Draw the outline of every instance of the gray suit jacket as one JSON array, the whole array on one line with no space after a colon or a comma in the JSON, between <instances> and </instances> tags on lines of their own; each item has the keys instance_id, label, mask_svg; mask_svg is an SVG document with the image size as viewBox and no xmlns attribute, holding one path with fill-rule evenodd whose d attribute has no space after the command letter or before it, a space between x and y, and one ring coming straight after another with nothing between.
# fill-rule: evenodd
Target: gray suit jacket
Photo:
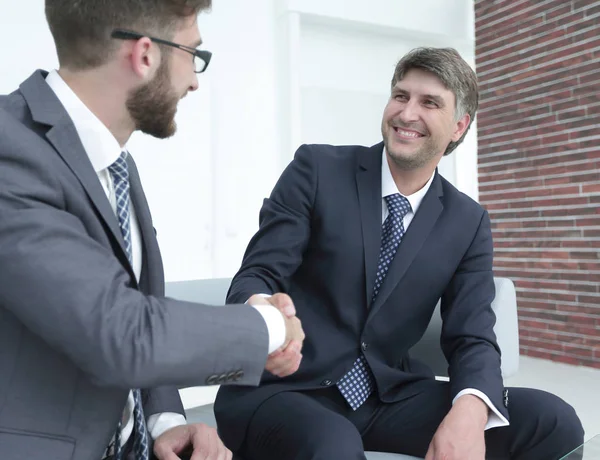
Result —
<instances>
[{"instance_id":1,"label":"gray suit jacket","mask_svg":"<svg viewBox=\"0 0 600 460\"><path fill-rule=\"evenodd\" d=\"M164 298L163 266L147 204L134 163L130 161L131 193L142 233L144 262L139 284L127 259L118 223L69 116L44 80L46 73L37 71L9 96L0 96L0 458L4 460L98 460L114 432L130 388L144 388L145 416L163 412L184 412L176 388L199 385L209 382L257 385L266 361L268 342L267 328L258 311L243 305L219 308Z\"/></svg>"}]
</instances>

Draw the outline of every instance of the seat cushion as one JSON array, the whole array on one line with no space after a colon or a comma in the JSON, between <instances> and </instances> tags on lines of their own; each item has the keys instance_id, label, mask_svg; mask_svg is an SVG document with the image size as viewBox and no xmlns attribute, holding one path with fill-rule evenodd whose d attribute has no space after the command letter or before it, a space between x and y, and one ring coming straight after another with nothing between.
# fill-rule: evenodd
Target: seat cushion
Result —
<instances>
[{"instance_id":1,"label":"seat cushion","mask_svg":"<svg viewBox=\"0 0 600 460\"><path fill-rule=\"evenodd\" d=\"M423 460L416 457L400 454L389 453L373 452L365 452L368 460Z\"/></svg>"},{"instance_id":2,"label":"seat cushion","mask_svg":"<svg viewBox=\"0 0 600 460\"><path fill-rule=\"evenodd\" d=\"M204 423L210 426L216 427L216 422L213 411L213 407L212 403L207 405L199 406L192 408L186 410L186 414L188 423ZM415 457L399 454L375 452L366 452L366 456L368 460L422 460ZM243 460L236 456L235 460Z\"/></svg>"}]
</instances>

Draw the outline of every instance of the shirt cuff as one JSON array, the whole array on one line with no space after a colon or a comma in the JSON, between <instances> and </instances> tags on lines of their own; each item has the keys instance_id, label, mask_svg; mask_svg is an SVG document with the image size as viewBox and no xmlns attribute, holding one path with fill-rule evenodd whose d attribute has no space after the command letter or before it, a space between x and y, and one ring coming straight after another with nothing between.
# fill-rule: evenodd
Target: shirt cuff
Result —
<instances>
[{"instance_id":1,"label":"shirt cuff","mask_svg":"<svg viewBox=\"0 0 600 460\"><path fill-rule=\"evenodd\" d=\"M268 354L271 354L284 344L286 335L286 328L284 318L281 312L273 306L269 305L250 305L254 308L261 314L267 326L269 339Z\"/></svg>"},{"instance_id":2,"label":"shirt cuff","mask_svg":"<svg viewBox=\"0 0 600 460\"><path fill-rule=\"evenodd\" d=\"M470 388L466 388L458 393L452 402L453 405L461 396L469 394L476 396L482 400L486 404L490 410L487 423L486 422L485 431L492 428L508 426L509 422L499 411L492 403L490 399L484 393L479 390Z\"/></svg>"},{"instance_id":3,"label":"shirt cuff","mask_svg":"<svg viewBox=\"0 0 600 460\"><path fill-rule=\"evenodd\" d=\"M182 414L176 413L166 412L164 413L154 414L147 418L147 427L151 437L155 440L165 432L177 426L186 425L187 423L186 418Z\"/></svg>"}]
</instances>

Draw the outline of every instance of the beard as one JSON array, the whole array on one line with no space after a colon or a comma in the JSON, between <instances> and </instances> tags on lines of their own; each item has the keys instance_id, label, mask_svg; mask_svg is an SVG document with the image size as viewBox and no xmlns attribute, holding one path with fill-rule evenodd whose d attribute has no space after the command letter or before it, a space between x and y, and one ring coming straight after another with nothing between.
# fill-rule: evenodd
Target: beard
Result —
<instances>
[{"instance_id":1,"label":"beard","mask_svg":"<svg viewBox=\"0 0 600 460\"><path fill-rule=\"evenodd\" d=\"M161 63L154 78L149 82L134 90L130 94L126 102L129 113L136 125L136 129L159 139L164 139L174 135L177 128L174 118L177 110L177 105L180 99L175 93L171 86L168 60L164 59Z\"/></svg>"},{"instance_id":2,"label":"beard","mask_svg":"<svg viewBox=\"0 0 600 460\"><path fill-rule=\"evenodd\" d=\"M382 132L385 149L389 157L399 169L407 171L417 169L422 167L434 160L445 148L440 140L428 135L421 146L417 150L407 154L403 152L403 146L391 140L395 134L392 126L388 124L382 124ZM422 128L420 132L425 132ZM401 126L397 124L393 126Z\"/></svg>"}]
</instances>

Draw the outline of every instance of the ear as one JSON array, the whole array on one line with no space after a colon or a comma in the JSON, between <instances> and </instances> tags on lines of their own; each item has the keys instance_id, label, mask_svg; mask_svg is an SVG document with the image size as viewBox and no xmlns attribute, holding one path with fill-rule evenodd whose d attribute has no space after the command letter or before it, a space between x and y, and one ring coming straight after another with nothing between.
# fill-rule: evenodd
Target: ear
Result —
<instances>
[{"instance_id":1,"label":"ear","mask_svg":"<svg viewBox=\"0 0 600 460\"><path fill-rule=\"evenodd\" d=\"M160 55L152 44L151 40L147 36L133 42L133 45L129 57L132 70L138 76L143 79L150 79L160 62Z\"/></svg>"},{"instance_id":2,"label":"ear","mask_svg":"<svg viewBox=\"0 0 600 460\"><path fill-rule=\"evenodd\" d=\"M455 142L459 140L470 125L471 119L469 114L465 114L455 125L455 129L452 136L451 141Z\"/></svg>"}]
</instances>

